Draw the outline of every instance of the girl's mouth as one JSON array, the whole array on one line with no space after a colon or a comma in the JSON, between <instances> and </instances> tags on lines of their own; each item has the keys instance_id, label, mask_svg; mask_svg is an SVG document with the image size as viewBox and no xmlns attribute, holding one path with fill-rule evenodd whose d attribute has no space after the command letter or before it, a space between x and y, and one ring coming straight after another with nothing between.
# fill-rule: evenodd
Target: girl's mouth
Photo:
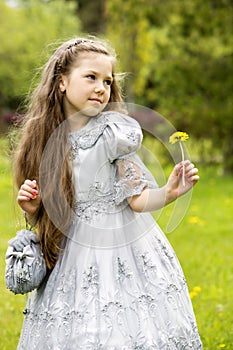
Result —
<instances>
[{"instance_id":1,"label":"girl's mouth","mask_svg":"<svg viewBox=\"0 0 233 350\"><path fill-rule=\"evenodd\" d=\"M88 99L92 102L93 102L97 103L102 104L102 100L101 100L97 98L92 98L94 99Z\"/></svg>"}]
</instances>

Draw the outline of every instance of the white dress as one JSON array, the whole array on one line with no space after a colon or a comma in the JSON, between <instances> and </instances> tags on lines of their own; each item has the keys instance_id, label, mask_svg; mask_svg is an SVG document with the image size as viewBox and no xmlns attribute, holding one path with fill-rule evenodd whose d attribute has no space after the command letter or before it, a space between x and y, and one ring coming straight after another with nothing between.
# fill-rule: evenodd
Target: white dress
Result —
<instances>
[{"instance_id":1,"label":"white dress","mask_svg":"<svg viewBox=\"0 0 233 350\"><path fill-rule=\"evenodd\" d=\"M19 343L18 350L48 349L59 350L153 350L202 349L191 302L182 270L175 254L165 236L149 213L134 213L128 205L127 198L140 193L145 187L156 188L157 185L152 176L135 153L141 145L142 133L138 123L130 117L114 112L105 112L90 120L84 128L69 135L71 144L76 193L75 212L74 218L68 231L64 250L54 268L40 288L29 296L25 313L25 319Z\"/></svg>"}]
</instances>

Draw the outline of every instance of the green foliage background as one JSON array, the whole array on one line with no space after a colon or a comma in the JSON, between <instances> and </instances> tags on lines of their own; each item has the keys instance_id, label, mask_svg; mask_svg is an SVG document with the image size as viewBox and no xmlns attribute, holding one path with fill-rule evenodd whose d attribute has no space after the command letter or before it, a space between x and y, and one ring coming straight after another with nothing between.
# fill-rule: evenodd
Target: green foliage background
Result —
<instances>
[{"instance_id":1,"label":"green foliage background","mask_svg":"<svg viewBox=\"0 0 233 350\"><path fill-rule=\"evenodd\" d=\"M0 1L0 36L1 40L0 51L0 82L1 86L0 99L0 109L3 111L17 109L23 99L30 89L33 77L48 57L49 45L58 41L65 40L78 34L80 29L80 22L74 13L74 5L72 2L66 3L62 0L58 1L45 2L37 0L31 1L18 1L19 7L8 7L5 1Z\"/></svg>"},{"instance_id":2,"label":"green foliage background","mask_svg":"<svg viewBox=\"0 0 233 350\"><path fill-rule=\"evenodd\" d=\"M17 109L30 88L33 75L48 57L48 45L80 34L84 32L103 36L111 41L120 57L120 70L129 73L125 86L126 98L130 101L156 110L171 121L176 128L192 134L205 149L205 140L211 141L212 151L209 161L222 160L225 173L233 173L233 108L232 104L233 78L233 4L231 0L189 0L185 1L173 0L91 0L87 1L83 0L5 0L0 3L0 36L1 40L0 53L0 82L1 86L0 99L0 114ZM8 6L9 2L19 6ZM218 153L222 157L215 157Z\"/></svg>"},{"instance_id":3,"label":"green foliage background","mask_svg":"<svg viewBox=\"0 0 233 350\"><path fill-rule=\"evenodd\" d=\"M233 3L229 0L205 0L182 1L168 0L163 1L153 0L126 0L112 0L107 3L108 15L107 32L114 43L122 59L122 67L132 73L128 89L130 99L134 98L137 103L157 110L166 117L179 129L184 130L193 135L201 142L207 139L212 140L213 152L220 148L225 172L233 172L233 107L232 103L233 81Z\"/></svg>"}]
</instances>

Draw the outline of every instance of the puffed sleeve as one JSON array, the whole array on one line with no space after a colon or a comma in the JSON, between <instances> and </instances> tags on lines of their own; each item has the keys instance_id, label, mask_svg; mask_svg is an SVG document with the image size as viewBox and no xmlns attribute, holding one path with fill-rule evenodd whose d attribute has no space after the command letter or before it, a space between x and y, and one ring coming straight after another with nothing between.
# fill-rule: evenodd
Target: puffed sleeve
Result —
<instances>
[{"instance_id":1,"label":"puffed sleeve","mask_svg":"<svg viewBox=\"0 0 233 350\"><path fill-rule=\"evenodd\" d=\"M136 120L126 115L114 112L110 112L112 113L107 114L107 126L104 131L103 135L105 139L107 148L107 153L109 161L113 162L117 159L123 158L128 155L136 152L140 148L143 136L140 126Z\"/></svg>"},{"instance_id":2,"label":"puffed sleeve","mask_svg":"<svg viewBox=\"0 0 233 350\"><path fill-rule=\"evenodd\" d=\"M110 162L115 164L116 173L115 174L115 182L114 186L115 190L115 200L116 204L120 204L124 200L135 195L139 195L145 188L157 188L158 186L153 176L136 153L141 146L142 139L143 137L141 128L137 121L130 117L116 113L108 117L108 125L104 131L104 135L106 143L108 158Z\"/></svg>"}]
</instances>

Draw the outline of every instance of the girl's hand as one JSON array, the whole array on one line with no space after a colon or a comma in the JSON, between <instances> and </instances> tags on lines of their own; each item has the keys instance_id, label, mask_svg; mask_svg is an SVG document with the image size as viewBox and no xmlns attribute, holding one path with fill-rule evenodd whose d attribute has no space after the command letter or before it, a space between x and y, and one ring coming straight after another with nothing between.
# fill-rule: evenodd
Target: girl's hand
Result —
<instances>
[{"instance_id":1,"label":"girl's hand","mask_svg":"<svg viewBox=\"0 0 233 350\"><path fill-rule=\"evenodd\" d=\"M175 199L189 191L198 181L199 179L198 173L198 169L188 160L185 161L180 163L176 165L171 173L167 182L166 189L166 202L169 203L175 200ZM182 179L183 165L185 168L185 184L186 185L182 184Z\"/></svg>"},{"instance_id":2,"label":"girl's hand","mask_svg":"<svg viewBox=\"0 0 233 350\"><path fill-rule=\"evenodd\" d=\"M19 190L18 193L17 199L18 203L22 209L23 210L30 216L31 216L35 215L39 208L40 202L40 197L36 181L32 179L32 181L27 179L22 185Z\"/></svg>"}]
</instances>

